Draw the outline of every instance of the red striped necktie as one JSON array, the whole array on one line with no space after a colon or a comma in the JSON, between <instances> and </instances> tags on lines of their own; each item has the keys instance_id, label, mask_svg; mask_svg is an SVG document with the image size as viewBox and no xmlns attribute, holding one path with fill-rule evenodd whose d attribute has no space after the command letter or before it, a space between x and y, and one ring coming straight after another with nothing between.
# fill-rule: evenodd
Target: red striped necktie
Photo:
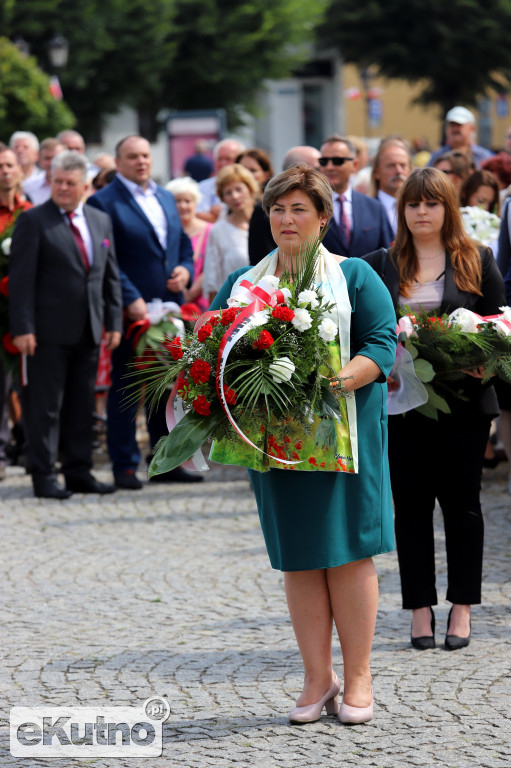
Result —
<instances>
[{"instance_id":1,"label":"red striped necktie","mask_svg":"<svg viewBox=\"0 0 511 768\"><path fill-rule=\"evenodd\" d=\"M81 234L77 226L73 222L72 220L75 215L75 212L66 212L66 216L68 217L70 225L70 229L76 244L79 250L87 274L90 270L90 264L85 244Z\"/></svg>"}]
</instances>

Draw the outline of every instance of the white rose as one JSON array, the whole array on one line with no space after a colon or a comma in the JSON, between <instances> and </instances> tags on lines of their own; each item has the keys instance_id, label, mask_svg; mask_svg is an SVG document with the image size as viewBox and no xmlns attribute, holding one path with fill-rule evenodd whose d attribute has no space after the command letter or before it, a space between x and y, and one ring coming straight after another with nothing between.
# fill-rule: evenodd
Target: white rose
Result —
<instances>
[{"instance_id":1,"label":"white rose","mask_svg":"<svg viewBox=\"0 0 511 768\"><path fill-rule=\"evenodd\" d=\"M274 381L278 383L282 383L291 379L295 369L294 363L287 357L283 357L276 360L268 367Z\"/></svg>"},{"instance_id":2,"label":"white rose","mask_svg":"<svg viewBox=\"0 0 511 768\"><path fill-rule=\"evenodd\" d=\"M464 308L458 308L448 316L450 324L454 324L462 330L466 332L478 332L478 326L481 322L481 318L469 310Z\"/></svg>"},{"instance_id":3,"label":"white rose","mask_svg":"<svg viewBox=\"0 0 511 768\"><path fill-rule=\"evenodd\" d=\"M503 307L499 307L499 310L502 314L502 319L508 322L511 322L511 307L507 306L501 306Z\"/></svg>"},{"instance_id":4,"label":"white rose","mask_svg":"<svg viewBox=\"0 0 511 768\"><path fill-rule=\"evenodd\" d=\"M5 255L9 255L10 253L12 238L7 238L1 243L2 250Z\"/></svg>"},{"instance_id":5,"label":"white rose","mask_svg":"<svg viewBox=\"0 0 511 768\"><path fill-rule=\"evenodd\" d=\"M317 295L315 291L309 290L303 290L298 296L298 303L305 306L309 304L313 310L319 306L319 300Z\"/></svg>"},{"instance_id":6,"label":"white rose","mask_svg":"<svg viewBox=\"0 0 511 768\"><path fill-rule=\"evenodd\" d=\"M312 320L311 316L307 310L302 308L294 309L294 317L291 321L292 325L296 327L298 331L302 332L306 330L311 328L312 324Z\"/></svg>"},{"instance_id":7,"label":"white rose","mask_svg":"<svg viewBox=\"0 0 511 768\"><path fill-rule=\"evenodd\" d=\"M333 340L336 336L338 331L337 325L329 318L324 318L321 323L318 330L319 335L324 341L329 342Z\"/></svg>"}]
</instances>

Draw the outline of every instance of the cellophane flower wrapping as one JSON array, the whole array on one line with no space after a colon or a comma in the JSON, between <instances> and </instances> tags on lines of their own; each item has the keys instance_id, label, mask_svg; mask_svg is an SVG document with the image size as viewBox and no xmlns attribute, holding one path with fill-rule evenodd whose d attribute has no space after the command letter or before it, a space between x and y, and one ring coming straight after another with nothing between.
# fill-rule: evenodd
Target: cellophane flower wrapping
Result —
<instances>
[{"instance_id":1,"label":"cellophane flower wrapping","mask_svg":"<svg viewBox=\"0 0 511 768\"><path fill-rule=\"evenodd\" d=\"M398 323L398 334L399 340L412 357L416 376L423 384L428 394L428 401L415 409L422 414L438 419L438 412L450 413L449 399L466 399L463 389L463 382L467 380L467 371L478 369L483 371L483 383L495 377L511 384L511 308L499 307L500 314L485 318L465 308L460 308L448 315L432 316L425 312L415 312L408 310Z\"/></svg>"}]
</instances>

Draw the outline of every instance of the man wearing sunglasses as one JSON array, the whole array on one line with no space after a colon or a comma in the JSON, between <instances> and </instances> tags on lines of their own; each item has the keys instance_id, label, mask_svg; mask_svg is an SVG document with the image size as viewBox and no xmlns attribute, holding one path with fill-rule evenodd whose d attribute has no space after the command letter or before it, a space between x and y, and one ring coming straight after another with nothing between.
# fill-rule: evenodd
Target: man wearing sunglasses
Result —
<instances>
[{"instance_id":1,"label":"man wearing sunglasses","mask_svg":"<svg viewBox=\"0 0 511 768\"><path fill-rule=\"evenodd\" d=\"M350 182L351 175L359 168L355 148L349 140L336 134L325 140L321 148L321 155L319 162L321 170L329 180L333 192L334 214L323 242L326 248L333 253L349 257L361 257L368 253L381 247L388 247L392 240L392 234L384 208L379 201L351 189Z\"/></svg>"}]
</instances>

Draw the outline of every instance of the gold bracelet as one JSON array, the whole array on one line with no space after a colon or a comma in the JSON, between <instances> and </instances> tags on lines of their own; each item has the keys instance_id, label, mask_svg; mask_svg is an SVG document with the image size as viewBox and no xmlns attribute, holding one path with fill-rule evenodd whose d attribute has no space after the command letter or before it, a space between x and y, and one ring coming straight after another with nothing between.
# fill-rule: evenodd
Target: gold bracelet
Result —
<instances>
[{"instance_id":1,"label":"gold bracelet","mask_svg":"<svg viewBox=\"0 0 511 768\"><path fill-rule=\"evenodd\" d=\"M346 398L351 397L355 394L352 390L348 390L344 382L354 377L350 376L348 377L334 377L330 379L330 386L333 394L338 397L342 397Z\"/></svg>"}]
</instances>

